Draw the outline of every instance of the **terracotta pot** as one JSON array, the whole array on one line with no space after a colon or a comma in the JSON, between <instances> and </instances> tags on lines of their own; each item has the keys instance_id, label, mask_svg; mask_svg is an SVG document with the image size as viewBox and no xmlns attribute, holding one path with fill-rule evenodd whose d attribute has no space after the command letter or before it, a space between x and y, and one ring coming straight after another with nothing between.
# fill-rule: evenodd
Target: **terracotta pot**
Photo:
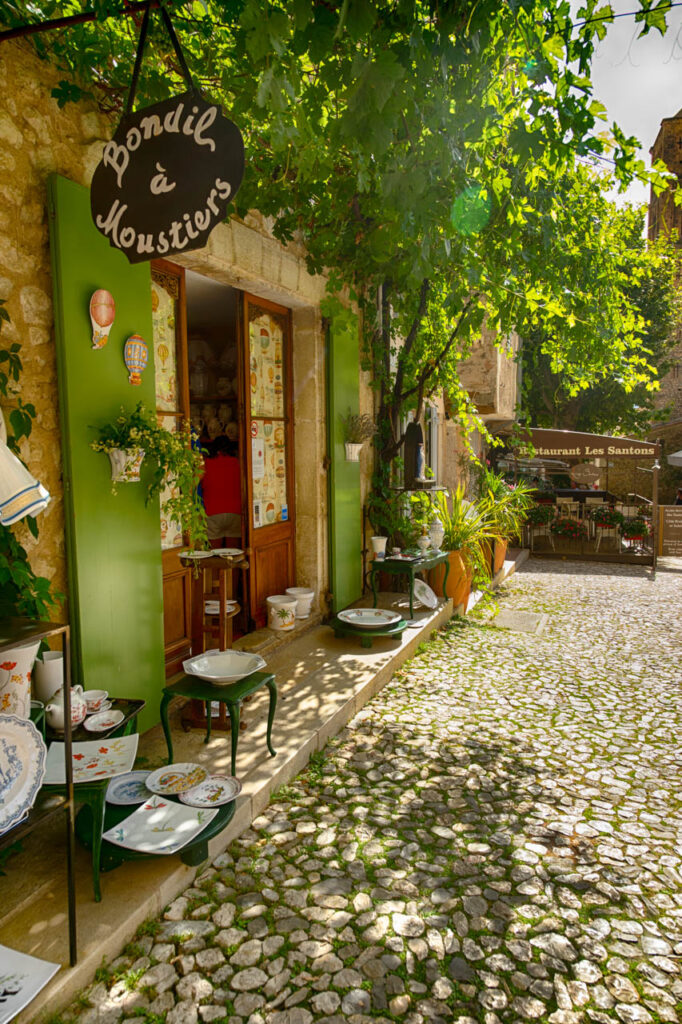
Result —
<instances>
[{"instance_id":1,"label":"terracotta pot","mask_svg":"<svg viewBox=\"0 0 682 1024\"><path fill-rule=\"evenodd\" d=\"M494 561L493 546L493 542L483 540L480 545L483 558L492 576L493 574L493 565Z\"/></svg>"},{"instance_id":2,"label":"terracotta pot","mask_svg":"<svg viewBox=\"0 0 682 1024\"><path fill-rule=\"evenodd\" d=\"M505 540L495 540L494 545L493 577L500 572L503 567L508 547L508 542Z\"/></svg>"},{"instance_id":3,"label":"terracotta pot","mask_svg":"<svg viewBox=\"0 0 682 1024\"><path fill-rule=\"evenodd\" d=\"M449 571L445 595L453 600L453 604L455 608L462 604L466 610L471 589L472 575L471 569L466 564L460 552L454 549L448 553ZM429 583L438 594L443 594L443 582L445 575L445 566L442 562L429 572Z\"/></svg>"}]
</instances>

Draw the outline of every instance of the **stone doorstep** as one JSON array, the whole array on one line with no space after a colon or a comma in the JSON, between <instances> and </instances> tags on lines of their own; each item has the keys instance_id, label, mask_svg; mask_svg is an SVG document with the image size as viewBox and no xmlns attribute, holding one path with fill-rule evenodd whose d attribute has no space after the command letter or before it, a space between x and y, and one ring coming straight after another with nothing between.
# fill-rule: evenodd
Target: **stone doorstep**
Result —
<instances>
[{"instance_id":1,"label":"stone doorstep","mask_svg":"<svg viewBox=\"0 0 682 1024\"><path fill-rule=\"evenodd\" d=\"M250 762L242 778L243 785L234 816L228 827L208 844L211 859L226 849L266 807L274 790L290 781L304 768L312 754L324 747L386 683L422 642L449 620L454 611L449 600L432 612L419 611L420 626L408 628L399 640L379 638L371 649L362 649L359 642L333 637L330 628L311 623L276 644L268 663L277 676L280 699L272 735L277 758L263 756L268 696L258 693L243 713L251 719L248 730L240 736L238 763ZM194 881L205 865L191 869L175 857L129 863L101 876L103 902L93 903L89 853L77 846L76 868L78 913L79 959L74 968L62 968L54 979L15 1020L20 1024L29 1024L68 1005L79 991L91 983L96 969L119 955L144 921L156 916ZM12 916L7 926L3 923L3 943L48 960L67 962L66 890L63 866L60 862L49 897ZM229 771L228 743L216 764L215 747L226 735L214 733L210 747L203 746L203 731L182 734L172 716L175 759L211 760L214 770ZM142 736L138 755L165 756L165 745L159 725ZM528 550L514 549L493 582L495 587L528 558ZM406 595L382 594L378 603L383 606ZM45 933L52 936L52 951L43 947ZM59 932L61 948L55 948L54 932ZM305 673L306 658L313 664L312 671ZM469 610L480 600L472 595ZM356 604L371 604L367 597ZM341 680L348 684L340 691Z\"/></svg>"},{"instance_id":2,"label":"stone doorstep","mask_svg":"<svg viewBox=\"0 0 682 1024\"><path fill-rule=\"evenodd\" d=\"M248 762L234 817L226 829L209 843L210 858L224 851L268 804L272 792L301 772L312 754L323 747L388 682L400 665L414 654L416 647L450 619L453 605L448 600L432 612L420 612L421 626L407 629L399 641L378 637L371 649L363 649L355 640L335 638L328 627L316 626L273 652L268 665L277 674L280 699L272 737L278 757L263 756L268 697L258 693L243 711L251 719L248 730L240 735L238 764ZM15 1019L21 1024L28 1024L69 1004L79 990L91 983L95 970L105 961L114 959L144 921L161 913L164 907L189 886L201 868L188 868L176 857L128 863L102 876L102 903L93 902L89 853L77 847L77 883L79 958L75 968L62 968L48 987ZM65 876L61 862L48 898L14 914L3 928L3 943L39 957L66 962ZM210 747L204 747L202 731L182 734L172 716L175 760L206 760L220 743L225 749L213 770L230 770L225 734L214 733ZM142 735L138 754L158 760L165 749L159 726ZM309 653L313 664L310 674L300 670ZM289 665L298 669L298 677L292 680ZM20 855L15 863L21 869ZM389 600L396 595L381 595Z\"/></svg>"}]
</instances>

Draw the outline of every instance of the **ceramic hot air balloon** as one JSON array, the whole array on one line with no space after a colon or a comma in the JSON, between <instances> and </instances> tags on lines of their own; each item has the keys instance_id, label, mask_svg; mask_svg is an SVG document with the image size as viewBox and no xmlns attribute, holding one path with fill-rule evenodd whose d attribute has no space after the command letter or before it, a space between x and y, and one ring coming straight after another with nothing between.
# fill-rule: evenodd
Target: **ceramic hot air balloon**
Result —
<instances>
[{"instance_id":1,"label":"ceramic hot air balloon","mask_svg":"<svg viewBox=\"0 0 682 1024\"><path fill-rule=\"evenodd\" d=\"M132 385L141 385L141 374L147 365L148 357L148 350L146 342L138 335L132 335L127 340L124 347L124 359L126 367L129 372L129 383Z\"/></svg>"},{"instance_id":2,"label":"ceramic hot air balloon","mask_svg":"<svg viewBox=\"0 0 682 1024\"><path fill-rule=\"evenodd\" d=\"M92 294L90 302L89 309L92 326L92 349L100 349L107 343L110 330L115 318L115 300L109 291L100 288Z\"/></svg>"}]
</instances>

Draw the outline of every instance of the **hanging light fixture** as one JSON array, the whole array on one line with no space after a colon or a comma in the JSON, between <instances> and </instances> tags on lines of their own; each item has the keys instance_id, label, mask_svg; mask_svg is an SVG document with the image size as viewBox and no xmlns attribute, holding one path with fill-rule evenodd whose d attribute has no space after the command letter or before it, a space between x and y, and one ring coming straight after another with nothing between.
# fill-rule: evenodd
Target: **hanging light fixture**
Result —
<instances>
[{"instance_id":1,"label":"hanging light fixture","mask_svg":"<svg viewBox=\"0 0 682 1024\"><path fill-rule=\"evenodd\" d=\"M50 500L50 494L33 476L6 444L7 436L4 418L0 409L0 525L8 526L18 521L27 515L36 516L45 509Z\"/></svg>"}]
</instances>

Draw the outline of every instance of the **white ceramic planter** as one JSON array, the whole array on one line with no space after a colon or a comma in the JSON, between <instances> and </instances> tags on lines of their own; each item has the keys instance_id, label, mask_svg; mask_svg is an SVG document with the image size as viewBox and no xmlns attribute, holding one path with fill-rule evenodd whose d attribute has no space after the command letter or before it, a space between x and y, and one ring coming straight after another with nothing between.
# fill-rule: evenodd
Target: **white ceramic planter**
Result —
<instances>
[{"instance_id":1,"label":"white ceramic planter","mask_svg":"<svg viewBox=\"0 0 682 1024\"><path fill-rule=\"evenodd\" d=\"M380 560L385 559L386 551L387 537L383 536L372 536L371 539L372 548L375 558Z\"/></svg>"},{"instance_id":2,"label":"white ceramic planter","mask_svg":"<svg viewBox=\"0 0 682 1024\"><path fill-rule=\"evenodd\" d=\"M140 478L140 470L145 454L144 449L138 449L129 451L117 449L108 452L110 458L112 477L112 481L116 483L121 482L139 482Z\"/></svg>"},{"instance_id":3,"label":"white ceramic planter","mask_svg":"<svg viewBox=\"0 0 682 1024\"><path fill-rule=\"evenodd\" d=\"M271 629L278 631L288 631L294 629L297 603L297 599L287 594L283 595L274 595L267 598L268 618L268 624Z\"/></svg>"},{"instance_id":4,"label":"white ceramic planter","mask_svg":"<svg viewBox=\"0 0 682 1024\"><path fill-rule=\"evenodd\" d=\"M36 659L32 674L32 680L34 696L44 704L48 703L55 694L63 687L64 677L64 668L63 653L59 651L46 651L41 658Z\"/></svg>"},{"instance_id":5,"label":"white ceramic planter","mask_svg":"<svg viewBox=\"0 0 682 1024\"><path fill-rule=\"evenodd\" d=\"M286 594L296 599L296 608L295 617L299 619L307 618L310 614L312 602L315 595L315 591L307 588L294 587L286 589Z\"/></svg>"},{"instance_id":6,"label":"white ceramic planter","mask_svg":"<svg viewBox=\"0 0 682 1024\"><path fill-rule=\"evenodd\" d=\"M363 447L362 443L357 443L345 442L345 455L346 461L355 462L359 462L360 458L360 453Z\"/></svg>"}]
</instances>

